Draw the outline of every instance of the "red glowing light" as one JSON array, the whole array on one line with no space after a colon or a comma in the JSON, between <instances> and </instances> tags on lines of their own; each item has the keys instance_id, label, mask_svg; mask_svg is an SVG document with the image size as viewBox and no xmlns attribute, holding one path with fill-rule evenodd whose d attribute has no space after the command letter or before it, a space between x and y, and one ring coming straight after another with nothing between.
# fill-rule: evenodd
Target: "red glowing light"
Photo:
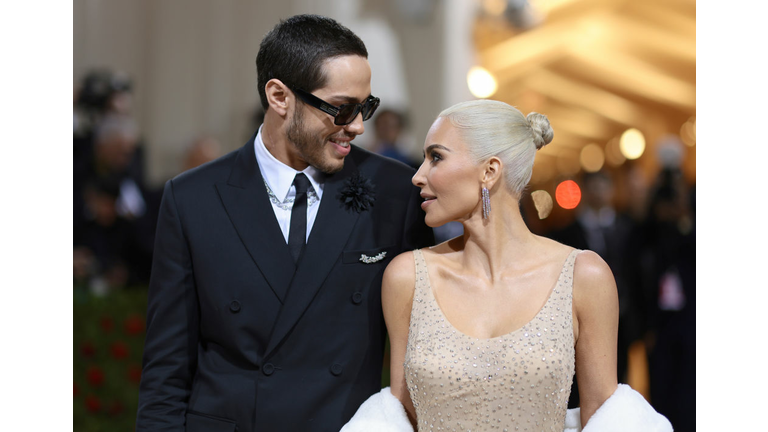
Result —
<instances>
[{"instance_id":1,"label":"red glowing light","mask_svg":"<svg viewBox=\"0 0 768 432\"><path fill-rule=\"evenodd\" d=\"M556 189L556 201L563 209L572 209L578 206L581 199L581 191L577 183L571 180L566 180L559 184Z\"/></svg>"}]
</instances>

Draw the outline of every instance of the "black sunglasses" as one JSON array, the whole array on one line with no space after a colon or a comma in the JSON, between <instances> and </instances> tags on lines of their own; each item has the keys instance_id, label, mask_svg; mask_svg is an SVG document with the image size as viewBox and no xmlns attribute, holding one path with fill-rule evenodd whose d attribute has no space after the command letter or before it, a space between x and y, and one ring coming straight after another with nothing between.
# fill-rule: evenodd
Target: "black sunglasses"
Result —
<instances>
[{"instance_id":1,"label":"black sunglasses","mask_svg":"<svg viewBox=\"0 0 768 432\"><path fill-rule=\"evenodd\" d=\"M363 121L370 119L380 104L380 99L377 97L370 96L362 103L351 103L343 104L337 107L331 104L326 102L310 93L299 89L293 90L305 103L326 113L334 117L334 124L339 125L347 125L353 122L359 113L362 112Z\"/></svg>"}]
</instances>

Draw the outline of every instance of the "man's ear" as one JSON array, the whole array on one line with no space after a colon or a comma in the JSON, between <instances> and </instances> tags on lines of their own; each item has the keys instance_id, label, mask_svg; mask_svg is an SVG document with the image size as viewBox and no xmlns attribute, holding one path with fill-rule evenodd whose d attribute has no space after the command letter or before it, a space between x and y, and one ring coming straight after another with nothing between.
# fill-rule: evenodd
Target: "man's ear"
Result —
<instances>
[{"instance_id":1,"label":"man's ear","mask_svg":"<svg viewBox=\"0 0 768 432\"><path fill-rule=\"evenodd\" d=\"M482 174L482 182L489 190L493 188L496 183L501 180L503 163L498 157L494 156L487 160L484 165L484 170Z\"/></svg>"},{"instance_id":2,"label":"man's ear","mask_svg":"<svg viewBox=\"0 0 768 432\"><path fill-rule=\"evenodd\" d=\"M266 83L265 90L267 101L270 109L274 110L279 115L282 117L286 117L290 105L294 104L294 95L286 85L277 79L273 78Z\"/></svg>"}]
</instances>

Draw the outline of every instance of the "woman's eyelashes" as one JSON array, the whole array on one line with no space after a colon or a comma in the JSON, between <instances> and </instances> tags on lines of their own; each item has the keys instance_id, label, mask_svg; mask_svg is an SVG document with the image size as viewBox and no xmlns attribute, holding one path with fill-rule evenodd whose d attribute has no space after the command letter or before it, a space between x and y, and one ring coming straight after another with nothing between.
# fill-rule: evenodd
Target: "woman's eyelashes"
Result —
<instances>
[{"instance_id":1,"label":"woman's eyelashes","mask_svg":"<svg viewBox=\"0 0 768 432\"><path fill-rule=\"evenodd\" d=\"M435 163L443 159L442 155L438 152L433 150L433 151L430 152L430 158L432 163Z\"/></svg>"}]
</instances>

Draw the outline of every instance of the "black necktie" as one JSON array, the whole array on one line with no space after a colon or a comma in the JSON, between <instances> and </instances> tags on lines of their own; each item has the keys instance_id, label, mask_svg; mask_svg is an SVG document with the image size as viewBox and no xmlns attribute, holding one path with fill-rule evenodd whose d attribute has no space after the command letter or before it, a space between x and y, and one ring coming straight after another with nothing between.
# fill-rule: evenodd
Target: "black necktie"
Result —
<instances>
[{"instance_id":1,"label":"black necktie","mask_svg":"<svg viewBox=\"0 0 768 432\"><path fill-rule=\"evenodd\" d=\"M295 178L293 183L296 189L296 194L292 209L288 244L293 260L297 264L305 245L307 222L307 193L310 183L307 177L302 173L298 173Z\"/></svg>"}]
</instances>

